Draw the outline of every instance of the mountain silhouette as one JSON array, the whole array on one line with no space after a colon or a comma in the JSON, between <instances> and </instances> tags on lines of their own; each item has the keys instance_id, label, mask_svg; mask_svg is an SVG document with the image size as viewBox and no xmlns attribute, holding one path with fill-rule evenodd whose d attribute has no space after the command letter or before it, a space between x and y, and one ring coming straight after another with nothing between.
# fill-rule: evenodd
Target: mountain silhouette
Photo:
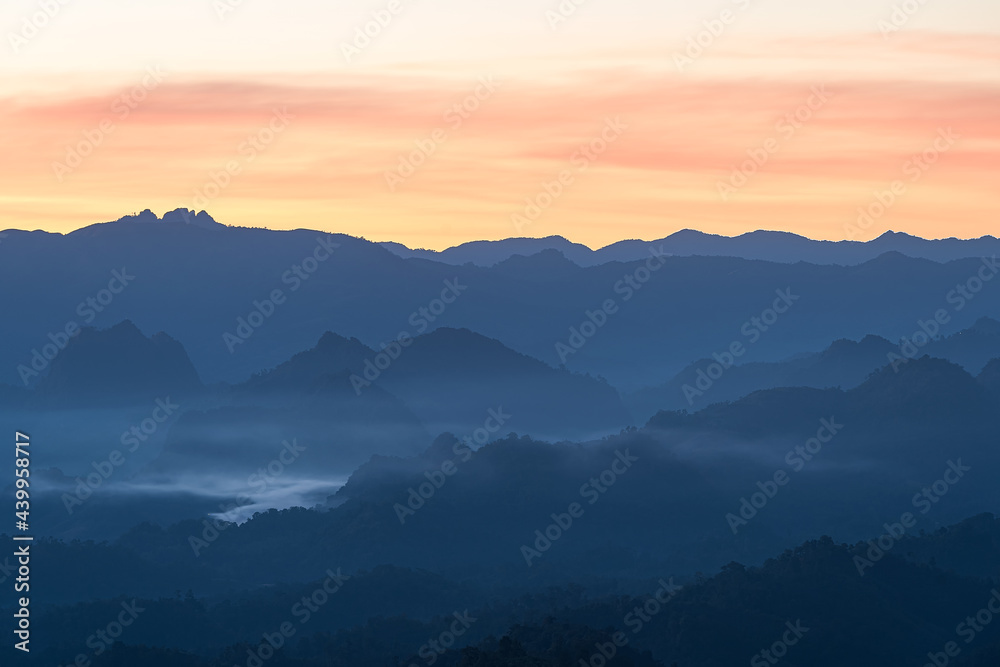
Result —
<instances>
[{"instance_id":1,"label":"mountain silhouette","mask_svg":"<svg viewBox=\"0 0 1000 667\"><path fill-rule=\"evenodd\" d=\"M648 250L643 242L643 259L613 261L577 268L554 252L503 261L488 268L401 257L367 240L306 230L282 231L172 223L145 224L127 220L94 225L69 234L11 231L0 246L0 281L23 286L0 294L0 307L18 314L19 326L11 329L0 352L0 383L19 385L18 370L68 322L103 328L127 318L145 331L165 330L183 344L205 382L237 382L287 361L295 352L311 347L326 330L374 347L405 332L414 337L438 327L468 328L548 364L603 377L625 392L662 384L691 364L744 339L742 325L769 307L777 290L791 289L799 298L794 307L755 342L741 362L769 362L814 352L837 339L877 335L894 342L914 335L918 324L945 308L951 320L936 334L943 339L1000 310L1000 291L989 282L959 310L945 296L983 270L982 256L939 263L892 253L853 266L786 263L719 256L673 256L636 291L625 284L644 269ZM81 319L78 306L107 287L111 272L124 267L137 278L90 322ZM617 312L582 347L565 356L558 346L611 298ZM431 321L418 315L439 297L447 281L457 281L468 289ZM303 280L293 272L320 247L320 239L339 246ZM259 309L272 313L255 327L241 325ZM47 270L25 284L19 278L42 264ZM277 289L283 301L272 310L267 303Z\"/></svg>"},{"instance_id":2,"label":"mountain silhouette","mask_svg":"<svg viewBox=\"0 0 1000 667\"><path fill-rule=\"evenodd\" d=\"M411 455L423 447L430 437L418 417L398 398L376 386L358 396L352 389L346 369L333 373L316 375L293 391L288 389L286 395L267 392L245 396L228 405L185 413L171 429L162 453L150 467L150 472L184 476L205 470L210 477L223 469L229 475L245 478L273 460L285 460L289 471L282 482L292 483L296 477L326 476L332 484L371 457L373 453ZM284 453L290 441L303 449L289 462L292 453ZM249 493L257 489L251 487L242 490Z\"/></svg>"},{"instance_id":3,"label":"mountain silhouette","mask_svg":"<svg viewBox=\"0 0 1000 667\"><path fill-rule=\"evenodd\" d=\"M1000 358L994 358L989 361L977 377L980 383L995 393L1000 394Z\"/></svg>"},{"instance_id":4,"label":"mountain silhouette","mask_svg":"<svg viewBox=\"0 0 1000 667\"><path fill-rule=\"evenodd\" d=\"M171 224L188 224L207 229L225 228L223 224L217 222L205 211L196 212L185 208L180 208L166 212L160 219L150 209L146 209L136 214L123 217L114 222L121 223L146 224L164 223Z\"/></svg>"},{"instance_id":5,"label":"mountain silhouette","mask_svg":"<svg viewBox=\"0 0 1000 667\"><path fill-rule=\"evenodd\" d=\"M593 251L585 245L572 243L560 235L542 238L513 238L500 241L473 241L438 252L424 249L411 249L402 244L391 242L379 243L384 247L401 257L426 259L456 265L469 263L486 267L494 265L516 256L529 256L548 251L557 251L572 262L581 266L590 265Z\"/></svg>"},{"instance_id":6,"label":"mountain silhouette","mask_svg":"<svg viewBox=\"0 0 1000 667\"><path fill-rule=\"evenodd\" d=\"M131 322L127 320L106 329L85 328L69 341L65 349L53 359L47 374L39 380L34 395L35 401L50 406L120 404L144 403L169 396L177 399L201 393L204 389L197 372L180 343L163 332L147 337Z\"/></svg>"},{"instance_id":7,"label":"mountain silhouette","mask_svg":"<svg viewBox=\"0 0 1000 667\"><path fill-rule=\"evenodd\" d=\"M355 338L348 339L331 332L325 332L314 348L296 354L290 359L273 369L259 373L234 388L235 392L257 395L264 395L292 391L300 391L306 388L343 371L362 369L366 358L374 355L374 351Z\"/></svg>"},{"instance_id":8,"label":"mountain silhouette","mask_svg":"<svg viewBox=\"0 0 1000 667\"><path fill-rule=\"evenodd\" d=\"M897 252L905 256L943 262L961 258L991 256L1000 252L1000 239L990 236L965 240L956 238L929 240L903 233L889 231L868 242L846 241L818 241L788 232L758 230L731 237L685 229L665 237L649 241L623 240L595 250L559 236L531 239L524 238L468 242L441 251L413 250L401 244L388 242L380 244L401 257L416 257L457 265L470 263L487 268L515 255L530 255L549 250L556 250L580 266L592 266L613 261L627 262L647 258L649 246L663 247L665 253L674 256L724 256L787 263L802 261L819 264L857 265L889 252Z\"/></svg>"},{"instance_id":9,"label":"mountain silhouette","mask_svg":"<svg viewBox=\"0 0 1000 667\"><path fill-rule=\"evenodd\" d=\"M596 379L553 367L510 349L497 341L465 329L440 328L389 349L393 355L366 347L359 341L327 332L312 349L299 353L270 371L257 375L234 389L236 394L251 396L274 395L311 386L321 377L337 376L345 387L361 395L376 386L401 399L433 433L448 431L465 435L482 428L492 409L510 413L511 423L492 433L499 437L513 429L545 436L569 437L618 430L632 422L615 389Z\"/></svg>"},{"instance_id":10,"label":"mountain silhouette","mask_svg":"<svg viewBox=\"0 0 1000 667\"><path fill-rule=\"evenodd\" d=\"M658 428L685 427L721 429L747 435L757 435L799 429L803 422L815 421L811 416L832 413L853 417L870 427L894 425L899 421L944 427L962 419L978 420L996 408L996 401L988 389L961 367L949 361L926 356L894 369L889 365L880 368L861 384L849 390L788 387L759 390L735 401L714 404L694 413L678 411L659 413L650 420L650 426Z\"/></svg>"},{"instance_id":11,"label":"mountain silhouette","mask_svg":"<svg viewBox=\"0 0 1000 667\"><path fill-rule=\"evenodd\" d=\"M761 362L733 365L714 379L720 365L714 358L703 359L692 364L668 382L658 386L639 390L625 398L636 419L646 419L659 410L693 410L712 403L732 401L758 390L782 387L842 388L847 389L860 385L872 372L886 364L888 353L899 351L897 346L881 337L869 335L858 341L843 339L835 341L824 351L780 362Z\"/></svg>"}]
</instances>

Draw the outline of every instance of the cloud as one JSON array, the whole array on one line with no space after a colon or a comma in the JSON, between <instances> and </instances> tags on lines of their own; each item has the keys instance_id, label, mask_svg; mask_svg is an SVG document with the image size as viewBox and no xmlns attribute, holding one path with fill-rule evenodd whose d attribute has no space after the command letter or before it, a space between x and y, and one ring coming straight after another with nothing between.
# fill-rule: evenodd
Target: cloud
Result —
<instances>
[{"instance_id":1,"label":"cloud","mask_svg":"<svg viewBox=\"0 0 1000 667\"><path fill-rule=\"evenodd\" d=\"M619 140L575 178L575 184L529 233L543 235L557 233L597 246L621 236L664 235L675 225L735 234L750 228L782 228L837 239L845 216L898 176L906 160L928 147L940 127L952 127L962 138L933 171L884 222L907 231L926 234L931 218L957 220L956 234L987 234L995 217L991 171L1000 147L1000 82L975 77L921 78L917 69L900 70L895 77L858 73L858 55L914 53L911 68L923 57L982 65L996 55L997 45L985 38L944 36L930 45L900 33L891 46L879 45L873 38L823 41L798 51L790 42L777 42L766 55L777 60L799 52L804 62L829 62L835 53L847 54L838 71L810 77L796 71L784 76L689 76L662 67L586 66L557 75L509 77L455 128L448 113L477 89L477 78L446 71L430 74L263 75L218 81L177 75L156 88L123 119L114 103L130 86L96 95L42 98L23 95L3 103L1 134L8 152L0 173L17 199L4 200L0 212L36 215L47 222L65 215L62 230L118 216L125 210L187 206L210 174L236 159L243 167L230 186L206 208L230 223L328 227L333 231L433 245L438 234L442 244L510 235L509 216L562 169L573 169L573 153L597 137L607 118L619 118L629 126ZM720 201L715 187L770 138L780 147L730 203ZM91 131L109 118L116 128L63 183L56 182L52 166ZM385 174L439 127L447 137L394 194L386 188ZM294 117L286 131L249 161L240 151L247 139L264 129L275 108L285 108ZM807 105L819 85L830 95L804 122L779 126L781 119ZM723 60L739 52L736 44L719 49Z\"/></svg>"}]
</instances>

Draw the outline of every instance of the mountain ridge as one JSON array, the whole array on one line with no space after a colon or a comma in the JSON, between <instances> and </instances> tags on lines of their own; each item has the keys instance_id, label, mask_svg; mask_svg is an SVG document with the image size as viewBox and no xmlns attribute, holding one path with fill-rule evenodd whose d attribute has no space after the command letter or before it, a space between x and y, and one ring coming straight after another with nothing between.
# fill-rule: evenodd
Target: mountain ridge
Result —
<instances>
[{"instance_id":1,"label":"mountain ridge","mask_svg":"<svg viewBox=\"0 0 1000 667\"><path fill-rule=\"evenodd\" d=\"M555 250L579 266L593 266L614 261L630 261L646 258L648 245L665 245L665 254L677 256L704 256L737 257L787 263L802 261L819 264L838 264L846 266L861 264L887 252L898 252L908 257L929 259L937 262L1000 253L1000 238L989 235L964 239L953 237L930 239L903 232L889 230L868 241L814 239L789 231L759 229L731 236L685 228L652 240L629 238L594 248L559 235L540 237L512 237L496 240L471 240L440 250L412 247L393 241L382 241L375 244L404 259L419 258L455 265L473 264L477 266L490 267L518 255L529 256L548 250ZM180 224L212 230L224 229L228 226L218 222L206 211L197 212L183 208L167 211L160 218L148 208L140 212L126 215L112 221L90 224L64 234L51 232L43 233L68 236L108 225L133 224ZM12 228L3 231L8 234L39 233Z\"/></svg>"},{"instance_id":2,"label":"mountain ridge","mask_svg":"<svg viewBox=\"0 0 1000 667\"><path fill-rule=\"evenodd\" d=\"M771 230L757 230L733 236L706 233L691 229L683 229L664 237L652 240L625 239L594 249L559 235L537 238L518 237L491 241L471 241L441 250L413 249L396 242L378 243L403 258L423 258L456 265L470 263L488 268L516 255L531 255L550 250L561 252L568 260L580 266L592 266L613 261L630 261L647 257L649 246L664 246L665 254L677 256L722 256L790 263L801 261L819 264L859 265L890 252L896 252L907 257L927 259L938 262L997 253L1000 249L1000 239L989 235L967 239L949 238L927 239L902 232L888 231L868 242L817 240L790 232Z\"/></svg>"}]
</instances>

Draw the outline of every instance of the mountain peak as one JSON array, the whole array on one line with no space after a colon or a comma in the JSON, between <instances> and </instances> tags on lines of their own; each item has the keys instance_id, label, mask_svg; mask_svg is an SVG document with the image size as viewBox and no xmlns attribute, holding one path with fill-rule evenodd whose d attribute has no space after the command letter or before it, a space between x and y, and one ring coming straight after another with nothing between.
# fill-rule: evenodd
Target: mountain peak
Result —
<instances>
[{"instance_id":1,"label":"mountain peak","mask_svg":"<svg viewBox=\"0 0 1000 667\"><path fill-rule=\"evenodd\" d=\"M144 337L140 329L129 319L125 319L104 330L109 335L119 335L140 338ZM88 327L82 331L94 334L99 333L97 329Z\"/></svg>"},{"instance_id":2,"label":"mountain peak","mask_svg":"<svg viewBox=\"0 0 1000 667\"><path fill-rule=\"evenodd\" d=\"M903 232L898 232L890 230L887 230L876 238L875 241L886 240L893 240L895 241L907 239L915 239L920 238Z\"/></svg>"},{"instance_id":3,"label":"mountain peak","mask_svg":"<svg viewBox=\"0 0 1000 667\"><path fill-rule=\"evenodd\" d=\"M180 396L194 394L202 389L201 381L182 345L164 332L147 338L131 320L124 320L107 329L83 328L52 361L48 374L39 380L37 388L40 396L57 403L82 405L103 402L144 401L168 395Z\"/></svg>"},{"instance_id":4,"label":"mountain peak","mask_svg":"<svg viewBox=\"0 0 1000 667\"><path fill-rule=\"evenodd\" d=\"M561 250L553 248L548 248L530 255L516 254L498 263L495 267L501 270L513 270L519 273L528 271L543 272L550 272L554 270L575 272L580 269L579 265L567 258Z\"/></svg>"},{"instance_id":5,"label":"mountain peak","mask_svg":"<svg viewBox=\"0 0 1000 667\"><path fill-rule=\"evenodd\" d=\"M323 348L339 346L349 342L352 340L331 331L325 331L317 342L316 348Z\"/></svg>"},{"instance_id":6,"label":"mountain peak","mask_svg":"<svg viewBox=\"0 0 1000 667\"><path fill-rule=\"evenodd\" d=\"M171 224L187 224L208 229L216 229L225 227L204 210L199 212L185 208L178 208L164 213L161 219L148 208L140 212L124 216L115 221L119 223L144 224L166 223Z\"/></svg>"},{"instance_id":7,"label":"mountain peak","mask_svg":"<svg viewBox=\"0 0 1000 667\"><path fill-rule=\"evenodd\" d=\"M1000 334L1000 322L988 316L983 316L978 319L969 329L978 333L994 335L995 334Z\"/></svg>"},{"instance_id":8,"label":"mountain peak","mask_svg":"<svg viewBox=\"0 0 1000 667\"><path fill-rule=\"evenodd\" d=\"M958 414L985 409L984 394L980 384L962 367L950 361L926 356L899 364L886 366L872 374L866 382L852 391L867 405L881 405L883 410L904 405L913 413L924 411L928 413L951 411Z\"/></svg>"}]
</instances>

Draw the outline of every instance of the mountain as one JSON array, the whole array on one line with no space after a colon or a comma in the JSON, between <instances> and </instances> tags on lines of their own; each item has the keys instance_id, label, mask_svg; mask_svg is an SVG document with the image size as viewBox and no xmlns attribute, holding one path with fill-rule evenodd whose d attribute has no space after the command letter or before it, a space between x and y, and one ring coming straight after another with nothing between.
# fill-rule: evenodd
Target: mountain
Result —
<instances>
[{"instance_id":1,"label":"mountain","mask_svg":"<svg viewBox=\"0 0 1000 667\"><path fill-rule=\"evenodd\" d=\"M55 578L51 591L61 596L39 608L38 623L58 627L73 639L93 631L93 618L116 618L124 609L142 610L127 627L129 640L103 646L96 666L209 667L244 663L289 615L289 608L324 589L335 591L293 618L308 621L295 629L294 643L276 651L266 663L286 667L420 664L427 655L440 667L556 667L589 662L588 657L610 655L607 665L712 667L750 662L765 664L779 652L787 664L816 666L921 664L952 644L950 666L987 667L1000 653L1000 630L973 617L996 597L995 583L924 562L928 551L944 554L990 539L992 516L979 516L930 536L906 537L860 577L856 563L867 556L877 535L855 544L839 543L827 535L805 541L752 566L733 561L705 575L639 581L635 591L610 590L597 581L525 592L411 569L380 565L356 571L338 567L306 573L301 583L278 582L206 598L173 594L169 586L201 586L214 572L157 563L141 555L159 542L182 535L150 525L140 526L117 545L43 541L36 558ZM26 664L67 664L80 649L77 641L45 634L37 638ZM143 594L118 596L99 585L111 570ZM74 563L86 562L96 578L70 577ZM289 514L252 520L264 523L304 521L304 516ZM282 573L281 560L272 566L272 582ZM728 626L726 641L718 641L718 628ZM151 588L167 591L165 596L145 593ZM255 539L264 542L269 534L258 530ZM96 598L72 603L82 593Z\"/></svg>"},{"instance_id":2,"label":"mountain","mask_svg":"<svg viewBox=\"0 0 1000 667\"><path fill-rule=\"evenodd\" d=\"M547 364L602 377L624 391L662 384L691 364L742 341L748 350L740 362L776 361L822 349L832 340L877 335L891 341L913 336L922 322L944 308L950 319L937 333L944 338L1000 311L1000 289L991 281L968 299L956 291L987 271L981 257L938 263L892 252L855 266L780 263L729 257L666 257L661 264L644 250L646 259L580 267L553 252L506 260L489 268L400 257L370 241L306 230L280 231L231 227L204 228L175 220L146 224L128 221L95 225L66 235L11 231L0 246L0 282L21 287L0 293L0 309L18 314L18 325L7 332L0 354L0 384L22 384L18 369L69 325L104 328L127 318L144 331L167 331L182 344L205 382L240 382L262 370L278 366L331 330L374 348L405 333L413 338L439 327L468 328ZM795 305L765 330L751 324L773 305L777 290L792 292ZM119 294L105 294L114 271L135 277ZM451 300L448 284L456 285L457 299L446 305L441 293ZM105 302L99 311L87 305L99 295ZM581 327L593 335L580 339ZM602 324L592 333L593 317Z\"/></svg>"},{"instance_id":3,"label":"mountain","mask_svg":"<svg viewBox=\"0 0 1000 667\"><path fill-rule=\"evenodd\" d=\"M272 396L314 384L320 378L337 376L344 389L362 395L375 386L402 400L433 433L449 431L462 436L481 431L488 422L490 438L502 436L513 430L544 437L562 438L618 431L632 422L616 391L605 382L550 366L506 347L500 342L465 329L445 328L409 339L405 346L395 343L382 352L367 347L358 341L326 332L316 346L234 388L236 396ZM495 414L505 415L499 424Z\"/></svg>"},{"instance_id":4,"label":"mountain","mask_svg":"<svg viewBox=\"0 0 1000 667\"><path fill-rule=\"evenodd\" d=\"M496 273L512 279L557 282L571 281L581 275L581 267L571 261L562 253L556 250L548 249L529 256L514 255L497 263L493 268Z\"/></svg>"},{"instance_id":5,"label":"mountain","mask_svg":"<svg viewBox=\"0 0 1000 667\"><path fill-rule=\"evenodd\" d=\"M661 413L646 427L588 443L547 444L525 436L510 435L473 450L451 435L439 438L421 454L374 457L360 467L326 505L329 511L297 514L295 522L276 511L225 532L197 561L205 568L220 568L251 581L267 576L266 564L289 552L300 553L303 569L318 568L332 561L351 568L387 563L514 585L522 581L563 581L597 572L613 577L660 576L719 566L738 558L754 561L823 531L850 540L865 538L908 510L922 531L980 513L1000 502L1000 490L993 482L1000 459L991 422L998 401L961 368L947 362L924 357L895 372L888 367L852 391L777 389L757 392L735 403L715 405L693 414ZM564 537L527 558L522 545L535 544L537 536L575 501L584 508ZM774 487L750 515L740 501L767 488ZM269 544L252 546L261 561L238 560L263 531ZM934 489L935 503L919 497L924 489ZM185 562L194 555L171 552L170 558ZM736 512L746 520L732 530ZM771 482L784 472L784 485ZM171 532L186 534L187 524ZM166 545L177 538L163 535Z\"/></svg>"},{"instance_id":6,"label":"mountain","mask_svg":"<svg viewBox=\"0 0 1000 667\"><path fill-rule=\"evenodd\" d=\"M376 353L355 338L348 339L331 332L325 332L321 337L316 346L308 350L295 354L292 358L273 369L258 373L234 388L234 392L238 395L246 394L255 396L274 395L284 392L296 392L317 383L321 378L347 370L362 370L365 360Z\"/></svg>"},{"instance_id":7,"label":"mountain","mask_svg":"<svg viewBox=\"0 0 1000 667\"><path fill-rule=\"evenodd\" d=\"M205 211L196 212L185 208L180 208L166 212L160 219L148 208L138 213L120 218L115 222L120 223L147 224L164 223L171 224L188 224L206 229L226 228L223 224L217 222Z\"/></svg>"},{"instance_id":8,"label":"mountain","mask_svg":"<svg viewBox=\"0 0 1000 667\"><path fill-rule=\"evenodd\" d=\"M664 411L653 417L648 424L656 428L714 429L749 436L796 430L816 420L813 415L836 414L874 431L903 428L908 432L939 433L962 423L973 429L983 427L985 417L998 407L996 397L963 368L951 362L926 356L894 369L891 365L882 367L861 384L849 390L788 387L760 390L730 403L716 403L694 413ZM895 440L904 439L901 431Z\"/></svg>"},{"instance_id":9,"label":"mountain","mask_svg":"<svg viewBox=\"0 0 1000 667\"><path fill-rule=\"evenodd\" d=\"M1000 357L1000 322L990 317L981 317L971 327L947 336L941 337L926 346L925 350L932 355L952 360L968 369L973 374L979 373L992 358Z\"/></svg>"},{"instance_id":10,"label":"mountain","mask_svg":"<svg viewBox=\"0 0 1000 667\"><path fill-rule=\"evenodd\" d=\"M869 335L858 341L843 339L835 341L824 351L780 362L737 364L724 369L715 358L703 359L692 364L668 382L661 385L640 390L626 397L626 401L636 418L644 421L660 410L685 410L697 409L712 403L732 401L758 390L780 387L851 388L861 384L872 372L886 364L888 353L899 352L899 346L877 336Z\"/></svg>"},{"instance_id":11,"label":"mountain","mask_svg":"<svg viewBox=\"0 0 1000 667\"><path fill-rule=\"evenodd\" d=\"M531 239L523 238L469 242L440 251L409 248L401 244L389 242L379 244L401 257L407 258L416 257L456 265L470 263L487 268L515 255L530 255L549 250L558 251L571 261L581 266L593 266L613 261L627 262L647 258L649 246L662 247L666 254L674 256L725 256L785 263L807 262L821 264L857 265L871 260L887 252L898 252L909 257L945 262L962 258L992 256L1000 252L1000 239L990 236L965 240L956 238L929 240L902 233L889 231L869 242L812 240L792 233L760 230L730 237L685 229L665 237L649 241L625 240L594 250L559 236Z\"/></svg>"},{"instance_id":12,"label":"mountain","mask_svg":"<svg viewBox=\"0 0 1000 667\"><path fill-rule=\"evenodd\" d=\"M631 240L594 252L560 239L474 245L451 254L457 265L432 256L401 257L377 243L302 229L282 232L221 226L206 213L180 210L157 216L149 210L65 235L11 231L0 247L0 301L10 320L0 351L0 431L30 434L31 525L38 585L33 590L31 664L187 666L349 667L432 663L438 667L703 666L780 663L792 666L931 664L955 667L995 667L1000 650L1000 623L982 621L1000 581L1000 456L995 425L1000 399L1000 270L986 256L946 260L907 255L952 246L889 234L870 244L840 245L763 231L729 240L688 231L672 236L673 257ZM13 497L24 452L0 464L2 496ZM859 263L784 261L848 253L881 252ZM0 581L18 568L17 553L0 556ZM958 647L978 611L982 629Z\"/></svg>"},{"instance_id":13,"label":"mountain","mask_svg":"<svg viewBox=\"0 0 1000 667\"><path fill-rule=\"evenodd\" d=\"M868 335L858 341L843 339L835 341L824 351L777 362L754 362L741 364L731 355L702 359L691 364L668 382L633 392L624 398L637 420L643 421L660 410L692 410L717 402L732 401L758 390L780 387L842 388L849 389L860 384L872 373L886 364L895 362L897 367L906 364L914 356L931 356L951 361L960 365L973 375L979 374L991 359L1000 357L1000 322L983 316L970 327L946 337L920 338L921 346L909 344L909 339L895 343L878 336ZM992 379L995 369L985 373L980 380L991 386L1000 386Z\"/></svg>"},{"instance_id":14,"label":"mountain","mask_svg":"<svg viewBox=\"0 0 1000 667\"><path fill-rule=\"evenodd\" d=\"M350 472L374 454L411 455L423 448L430 438L420 419L397 397L377 387L358 395L352 390L347 370L329 373L321 373L284 395L268 393L244 397L217 407L184 413L171 429L161 453L146 472L156 475L167 474L189 479L203 475L210 485L214 478L240 482L246 480L237 490L251 495L295 485L303 479L326 483L313 504L318 502ZM254 472L266 471L272 461L279 461L270 474L253 476Z\"/></svg>"},{"instance_id":15,"label":"mountain","mask_svg":"<svg viewBox=\"0 0 1000 667\"><path fill-rule=\"evenodd\" d=\"M147 337L131 322L126 320L107 329L83 328L75 337L68 339L65 349L52 359L47 373L39 379L34 392L35 402L51 406L84 406L145 403L169 396L178 399L200 393L204 388L194 367L180 343L163 332Z\"/></svg>"},{"instance_id":16,"label":"mountain","mask_svg":"<svg viewBox=\"0 0 1000 667\"><path fill-rule=\"evenodd\" d=\"M248 514L265 507L321 504L356 468L375 456L411 456L427 448L433 436L448 431L463 439L466 451L517 430L543 438L593 437L617 432L632 422L616 391L602 380L551 367L472 331L444 328L413 338L390 355L328 331L314 346L270 370L256 374L239 385L202 386L181 345L164 333L147 338L131 322L125 321L105 330L83 329L52 362L50 371L34 390L10 388L1 395L0 417L13 425L21 423L20 405L30 406L44 420L33 433L38 439L54 443L46 449L46 465L68 470L45 480L54 495L37 501L34 510L56 535L109 537L146 515L174 521L196 512L215 511L239 497ZM79 481L98 467L107 473L96 477L99 494ZM148 489L158 489L156 507L146 509L141 498ZM104 464L110 442L116 448L116 464ZM80 501L65 508L66 494Z\"/></svg>"},{"instance_id":17,"label":"mountain","mask_svg":"<svg viewBox=\"0 0 1000 667\"><path fill-rule=\"evenodd\" d=\"M995 393L1000 394L1000 358L994 358L987 363L977 378L980 383Z\"/></svg>"},{"instance_id":18,"label":"mountain","mask_svg":"<svg viewBox=\"0 0 1000 667\"><path fill-rule=\"evenodd\" d=\"M909 560L928 565L962 576L986 579L1000 579L1000 516L984 513L924 535L908 535L900 540L900 550Z\"/></svg>"},{"instance_id":19,"label":"mountain","mask_svg":"<svg viewBox=\"0 0 1000 667\"><path fill-rule=\"evenodd\" d=\"M494 265L519 255L524 257L546 251L558 252L572 262L581 266L591 265L594 252L589 247L571 242L560 236L551 236L543 238L512 238L499 241L473 241L441 251L436 251L421 249L411 249L399 243L385 242L378 244L399 256L405 258L420 258L455 265L462 265L468 263L486 267Z\"/></svg>"}]
</instances>

